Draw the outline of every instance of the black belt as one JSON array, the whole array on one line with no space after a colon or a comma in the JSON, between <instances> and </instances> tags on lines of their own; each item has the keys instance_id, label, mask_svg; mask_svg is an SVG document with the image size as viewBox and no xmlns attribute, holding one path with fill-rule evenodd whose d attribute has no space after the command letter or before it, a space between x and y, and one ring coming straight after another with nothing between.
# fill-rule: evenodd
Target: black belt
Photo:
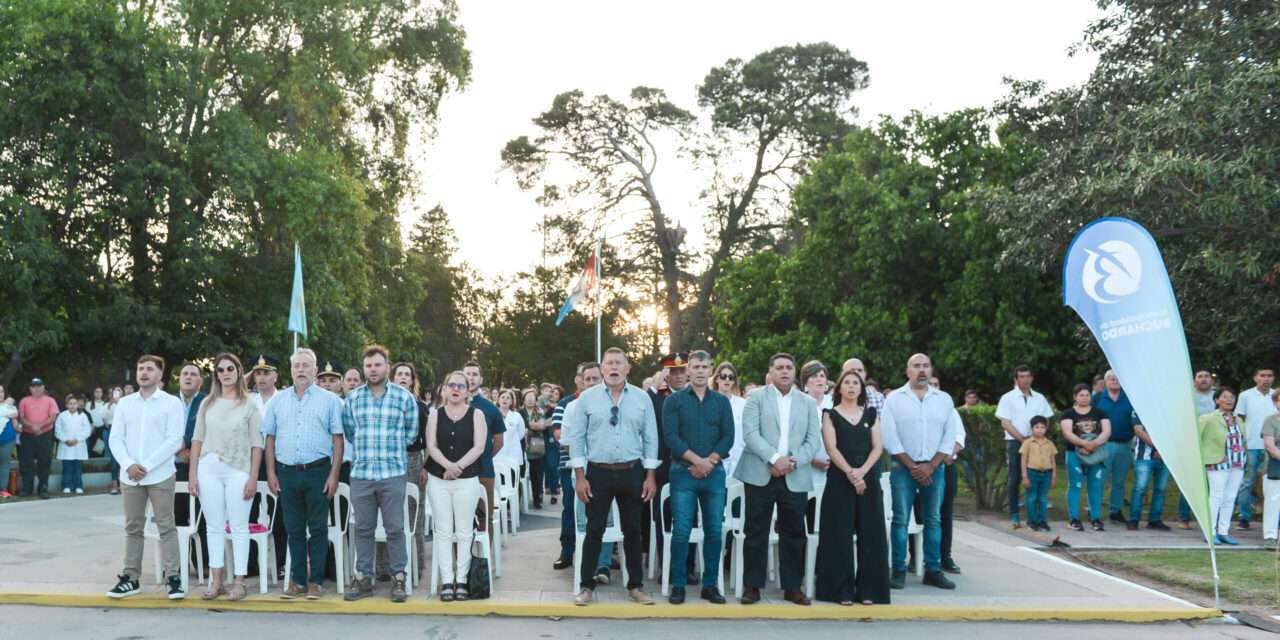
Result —
<instances>
[{"instance_id":1,"label":"black belt","mask_svg":"<svg viewBox=\"0 0 1280 640\"><path fill-rule=\"evenodd\" d=\"M281 464L282 467L293 470L302 471L322 467L331 467L331 461L329 457L326 457L307 463L296 465Z\"/></svg>"},{"instance_id":2,"label":"black belt","mask_svg":"<svg viewBox=\"0 0 1280 640\"><path fill-rule=\"evenodd\" d=\"M621 463L601 463L589 462L587 467L592 467L604 470L619 471L634 468L642 462L639 459Z\"/></svg>"}]
</instances>

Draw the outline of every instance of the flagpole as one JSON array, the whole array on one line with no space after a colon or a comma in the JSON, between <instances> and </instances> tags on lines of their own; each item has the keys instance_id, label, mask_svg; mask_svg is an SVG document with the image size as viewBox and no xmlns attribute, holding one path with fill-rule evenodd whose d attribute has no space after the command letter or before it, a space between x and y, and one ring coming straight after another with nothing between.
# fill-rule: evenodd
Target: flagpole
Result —
<instances>
[{"instance_id":1,"label":"flagpole","mask_svg":"<svg viewBox=\"0 0 1280 640\"><path fill-rule=\"evenodd\" d=\"M602 336L601 327L602 316L601 295L601 250L602 240L598 239L596 244L595 253L595 275L597 316L596 319L596 363L601 361Z\"/></svg>"}]
</instances>

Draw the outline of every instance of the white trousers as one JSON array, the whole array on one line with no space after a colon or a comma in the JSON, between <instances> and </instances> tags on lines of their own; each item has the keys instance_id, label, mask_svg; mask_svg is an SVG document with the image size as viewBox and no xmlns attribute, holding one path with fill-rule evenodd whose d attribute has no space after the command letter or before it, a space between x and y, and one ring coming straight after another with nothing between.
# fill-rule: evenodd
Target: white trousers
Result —
<instances>
[{"instance_id":1,"label":"white trousers","mask_svg":"<svg viewBox=\"0 0 1280 640\"><path fill-rule=\"evenodd\" d=\"M1225 536L1230 535L1230 528L1237 495L1244 475L1244 468L1232 468L1228 470L1207 470L1207 474L1210 497L1211 517L1211 522L1216 524L1216 531L1217 535Z\"/></svg>"},{"instance_id":2,"label":"white trousers","mask_svg":"<svg viewBox=\"0 0 1280 640\"><path fill-rule=\"evenodd\" d=\"M216 454L201 456L197 471L202 512L206 522L209 552L209 565L212 570L224 568L224 555L227 525L230 524L235 576L247 576L249 545L249 517L253 500L244 500L243 493L249 475L222 462Z\"/></svg>"},{"instance_id":3,"label":"white trousers","mask_svg":"<svg viewBox=\"0 0 1280 640\"><path fill-rule=\"evenodd\" d=\"M1263 485L1264 500L1263 531L1264 539L1271 540L1276 540L1280 523L1280 480L1267 479L1264 474Z\"/></svg>"},{"instance_id":4,"label":"white trousers","mask_svg":"<svg viewBox=\"0 0 1280 640\"><path fill-rule=\"evenodd\" d=\"M441 575L440 584L450 584L464 582L469 571L471 559L471 541L478 502L484 494L484 489L477 478L446 480L432 475L427 484L427 495L431 505L433 522L433 553ZM457 547L456 557L454 551L455 542Z\"/></svg>"}]
</instances>

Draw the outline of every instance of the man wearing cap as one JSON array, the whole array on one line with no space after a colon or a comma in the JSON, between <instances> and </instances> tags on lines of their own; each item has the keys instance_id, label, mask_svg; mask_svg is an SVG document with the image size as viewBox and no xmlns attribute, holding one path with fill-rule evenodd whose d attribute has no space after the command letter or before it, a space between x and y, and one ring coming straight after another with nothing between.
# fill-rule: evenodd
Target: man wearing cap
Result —
<instances>
[{"instance_id":1,"label":"man wearing cap","mask_svg":"<svg viewBox=\"0 0 1280 640\"><path fill-rule=\"evenodd\" d=\"M253 359L254 364L250 371L252 390L249 395L250 399L257 404L261 412L265 415L265 405L274 398L277 391L279 360L272 356L265 354L259 354Z\"/></svg>"},{"instance_id":2,"label":"man wearing cap","mask_svg":"<svg viewBox=\"0 0 1280 640\"><path fill-rule=\"evenodd\" d=\"M54 434L53 426L59 413L58 405L52 397L46 394L45 384L41 378L32 378L30 385L30 394L18 403L18 419L21 435L19 450L20 474L22 478L20 497L31 496L37 489L36 480L38 475L38 494L41 499L49 499L48 483Z\"/></svg>"},{"instance_id":3,"label":"man wearing cap","mask_svg":"<svg viewBox=\"0 0 1280 640\"><path fill-rule=\"evenodd\" d=\"M655 478L659 495L663 486L668 482L671 464L670 453L666 440L663 422L663 409L665 400L673 394L684 389L687 384L687 368L689 357L688 352L677 352L665 356L660 363L665 375L666 384L648 392L651 398L657 423L657 431L660 465L656 471ZM664 529L663 523L658 520L661 507L656 499L644 505L655 526L651 528L657 535L656 542L650 542L650 527L643 530L645 549L655 548L661 549L663 545L662 537ZM670 506L662 515L669 518ZM690 561L695 558L690 554Z\"/></svg>"}]
</instances>

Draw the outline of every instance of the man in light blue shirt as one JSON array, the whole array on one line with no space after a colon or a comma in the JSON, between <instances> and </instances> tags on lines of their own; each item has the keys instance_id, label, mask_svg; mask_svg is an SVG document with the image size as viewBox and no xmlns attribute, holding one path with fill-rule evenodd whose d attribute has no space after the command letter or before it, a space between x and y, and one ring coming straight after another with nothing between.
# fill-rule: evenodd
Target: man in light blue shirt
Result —
<instances>
[{"instance_id":1,"label":"man in light blue shirt","mask_svg":"<svg viewBox=\"0 0 1280 640\"><path fill-rule=\"evenodd\" d=\"M342 416L344 407L340 398L314 384L318 362L313 351L303 348L296 351L290 359L293 385L277 394L266 406L261 429L266 441L267 478L271 491L279 497L284 514L291 565L292 583L285 588L281 598L292 600L304 595L309 601L321 598L328 541L328 505L338 486L344 441Z\"/></svg>"},{"instance_id":2,"label":"man in light blue shirt","mask_svg":"<svg viewBox=\"0 0 1280 640\"><path fill-rule=\"evenodd\" d=\"M643 389L627 383L626 376L630 367L624 352L616 347L605 351L602 367L605 383L583 391L565 417L563 436L571 454L570 464L575 472L575 490L578 499L587 504L587 528L581 552L584 559L598 558L612 502L617 500L624 537L624 552L628 575L628 596L633 602L652 605L654 601L642 589L642 534L643 504L653 497L656 489L655 470L659 466L657 424L651 400ZM574 604L585 606L593 600L595 566L590 561L581 563L580 589Z\"/></svg>"},{"instance_id":3,"label":"man in light blue shirt","mask_svg":"<svg viewBox=\"0 0 1280 640\"><path fill-rule=\"evenodd\" d=\"M905 587L907 544L907 527L911 509L919 496L923 507L924 525L923 548L925 571L924 584L946 589L955 589L955 584L941 571L941 505L945 489L945 462L954 453L960 422L950 395L931 386L932 366L929 356L915 353L908 361L906 371L909 383L888 395L881 420L885 451L894 458L890 476L893 512L891 528L892 565L891 586L897 590Z\"/></svg>"}]
</instances>

